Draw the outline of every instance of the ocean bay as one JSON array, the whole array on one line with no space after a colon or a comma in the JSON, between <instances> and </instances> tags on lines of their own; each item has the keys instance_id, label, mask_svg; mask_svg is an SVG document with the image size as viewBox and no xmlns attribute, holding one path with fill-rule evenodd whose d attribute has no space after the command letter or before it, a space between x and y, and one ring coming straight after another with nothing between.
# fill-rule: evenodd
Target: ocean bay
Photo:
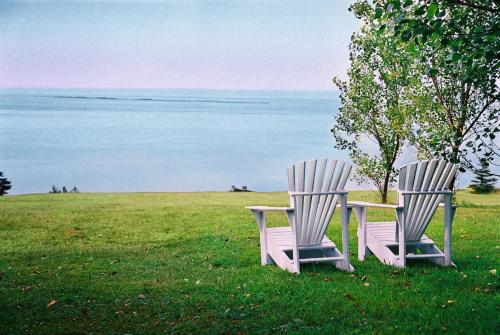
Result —
<instances>
[{"instance_id":1,"label":"ocean bay","mask_svg":"<svg viewBox=\"0 0 500 335\"><path fill-rule=\"evenodd\" d=\"M296 161L319 157L334 157L346 160L346 155L335 150L330 130L338 105L336 91L255 91L108 89L103 90L77 89L2 89L0 93L0 169L13 183L12 194L47 192L53 184L70 188L76 185L82 192L183 191L225 191L232 185L246 185L251 189L259 191L279 191L287 189L285 168Z\"/></svg>"}]
</instances>

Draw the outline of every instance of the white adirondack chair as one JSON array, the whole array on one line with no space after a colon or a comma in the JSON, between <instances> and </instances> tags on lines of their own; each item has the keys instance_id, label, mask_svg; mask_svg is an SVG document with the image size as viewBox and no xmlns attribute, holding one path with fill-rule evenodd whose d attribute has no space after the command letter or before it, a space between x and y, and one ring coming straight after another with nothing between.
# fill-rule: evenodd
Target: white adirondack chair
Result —
<instances>
[{"instance_id":1,"label":"white adirondack chair","mask_svg":"<svg viewBox=\"0 0 500 335\"><path fill-rule=\"evenodd\" d=\"M350 272L355 271L349 262L348 237L348 225L351 209L347 205L347 192L343 190L351 169L351 165L335 160L320 159L301 162L288 168L288 176L290 203L290 207L250 206L246 208L252 211L259 226L260 234L261 261L262 265L275 263L282 268L294 273L300 273L300 263L331 262L338 268ZM342 220L342 253L338 250L336 246L325 234L339 199L341 204ZM266 228L265 211L283 211L287 213L289 227Z\"/></svg>"},{"instance_id":2,"label":"white adirondack chair","mask_svg":"<svg viewBox=\"0 0 500 335\"><path fill-rule=\"evenodd\" d=\"M451 260L451 231L454 214L457 206L452 205L452 193L448 188L457 171L457 166L442 160L433 160L412 163L401 168L399 173L398 194L398 205L385 205L360 202L352 202L358 222L358 259L362 261L372 252L381 262L401 268L405 267L407 259L426 259L443 266L454 266ZM444 253L424 233L439 205L444 199ZM366 222L366 211L367 207L395 208L397 221L391 222Z\"/></svg>"}]
</instances>

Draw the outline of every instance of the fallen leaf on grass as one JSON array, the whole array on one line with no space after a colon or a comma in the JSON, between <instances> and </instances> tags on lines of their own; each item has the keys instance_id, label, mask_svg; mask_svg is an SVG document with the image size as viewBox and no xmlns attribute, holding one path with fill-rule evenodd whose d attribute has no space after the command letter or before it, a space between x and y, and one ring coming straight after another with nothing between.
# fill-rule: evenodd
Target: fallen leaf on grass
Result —
<instances>
[{"instance_id":1,"label":"fallen leaf on grass","mask_svg":"<svg viewBox=\"0 0 500 335\"><path fill-rule=\"evenodd\" d=\"M362 284L364 285L362 286L366 286L367 287L371 285L367 282L366 282Z\"/></svg>"},{"instance_id":2,"label":"fallen leaf on grass","mask_svg":"<svg viewBox=\"0 0 500 335\"><path fill-rule=\"evenodd\" d=\"M496 276L497 270L496 269L492 269L488 271L491 273L491 274Z\"/></svg>"},{"instance_id":3,"label":"fallen leaf on grass","mask_svg":"<svg viewBox=\"0 0 500 335\"><path fill-rule=\"evenodd\" d=\"M146 299L146 296L145 295L141 293L141 294L138 295L138 299Z\"/></svg>"},{"instance_id":4,"label":"fallen leaf on grass","mask_svg":"<svg viewBox=\"0 0 500 335\"><path fill-rule=\"evenodd\" d=\"M56 304L57 302L57 301L53 299L47 304L47 308L49 308Z\"/></svg>"},{"instance_id":5,"label":"fallen leaf on grass","mask_svg":"<svg viewBox=\"0 0 500 335\"><path fill-rule=\"evenodd\" d=\"M30 290L34 287L33 285L29 285L27 286L22 288L21 290L24 292L26 292Z\"/></svg>"},{"instance_id":6,"label":"fallen leaf on grass","mask_svg":"<svg viewBox=\"0 0 500 335\"><path fill-rule=\"evenodd\" d=\"M446 304L441 305L440 307L443 308L449 308L447 307L455 303L455 300L447 300Z\"/></svg>"}]
</instances>

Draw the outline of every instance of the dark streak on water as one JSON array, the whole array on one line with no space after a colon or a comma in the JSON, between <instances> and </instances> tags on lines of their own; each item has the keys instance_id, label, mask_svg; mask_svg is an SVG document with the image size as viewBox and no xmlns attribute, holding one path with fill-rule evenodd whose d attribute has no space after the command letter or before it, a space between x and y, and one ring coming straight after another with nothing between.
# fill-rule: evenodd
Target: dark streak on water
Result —
<instances>
[{"instance_id":1,"label":"dark streak on water","mask_svg":"<svg viewBox=\"0 0 500 335\"><path fill-rule=\"evenodd\" d=\"M266 101L240 101L218 100L197 100L165 99L141 98L123 98L111 97L99 96L95 97L89 96L53 96L54 98L63 99L86 99L109 100L116 100L139 101L166 102L177 103L208 103L231 104L270 104Z\"/></svg>"}]
</instances>

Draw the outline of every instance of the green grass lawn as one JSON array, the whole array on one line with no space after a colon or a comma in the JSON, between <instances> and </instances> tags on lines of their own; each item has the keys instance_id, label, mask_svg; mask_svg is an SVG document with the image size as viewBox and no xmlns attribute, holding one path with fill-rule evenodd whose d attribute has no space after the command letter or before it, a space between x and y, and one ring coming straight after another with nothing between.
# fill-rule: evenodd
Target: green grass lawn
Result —
<instances>
[{"instance_id":1,"label":"green grass lawn","mask_svg":"<svg viewBox=\"0 0 500 335\"><path fill-rule=\"evenodd\" d=\"M258 228L251 213L243 208L247 205L287 205L287 193L163 193L111 194L59 194L11 196L0 198L0 333L211 333L293 333L310 334L359 333L366 334L395 333L473 333L496 334L500 333L498 283L497 270L500 247L500 195L473 195L466 191L459 191L456 201L464 205L457 210L453 231L453 259L458 268L441 268L425 261L411 262L405 271L383 266L373 255L364 262L357 261L356 220L353 214L350 226L351 261L356 270L353 274L342 272L327 264L302 266L300 275L292 275L272 265L260 266ZM427 234L442 246L442 212L440 208ZM337 211L327 234L340 245L340 211ZM369 219L394 220L393 211L369 210ZM349 200L375 200L376 194L372 192L350 192ZM277 213L269 216L269 225L286 225L285 215Z\"/></svg>"}]
</instances>

